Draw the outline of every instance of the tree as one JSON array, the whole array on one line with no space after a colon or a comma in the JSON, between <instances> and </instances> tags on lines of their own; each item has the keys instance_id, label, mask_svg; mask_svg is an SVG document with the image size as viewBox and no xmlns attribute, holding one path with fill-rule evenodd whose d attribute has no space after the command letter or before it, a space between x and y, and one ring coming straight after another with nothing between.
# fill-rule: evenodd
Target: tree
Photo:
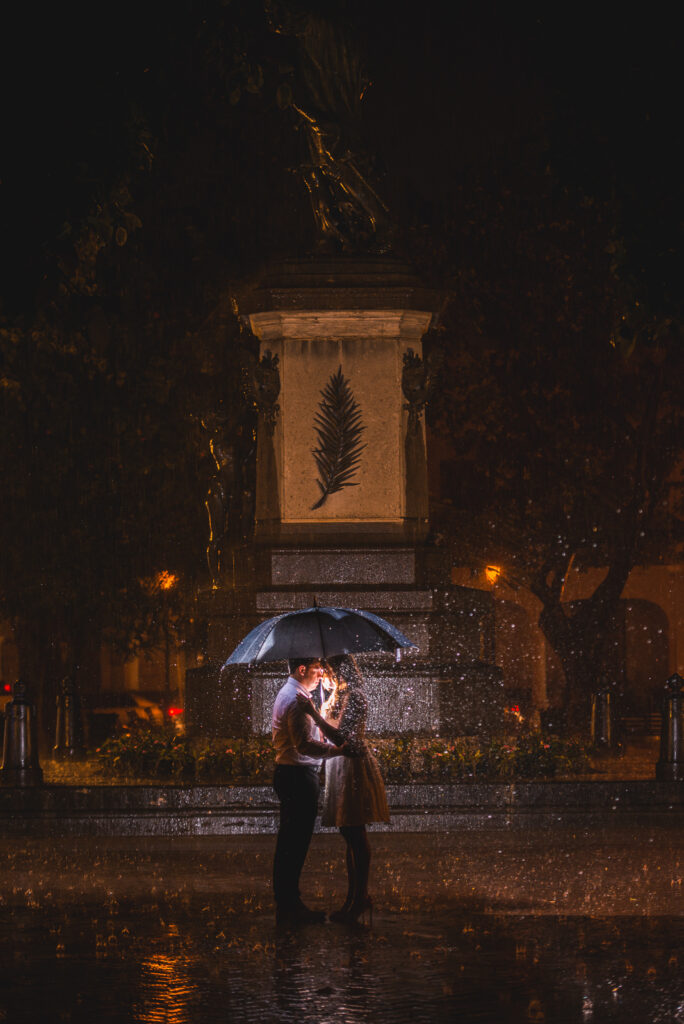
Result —
<instances>
[{"instance_id":1,"label":"tree","mask_svg":"<svg viewBox=\"0 0 684 1024\"><path fill-rule=\"evenodd\" d=\"M93 671L95 654L106 637L129 651L158 641L161 624L156 621L156 591L150 582L165 569L189 580L199 559L201 530L195 428L189 416L189 395L174 364L177 353L163 351L152 319L134 325L108 304L112 298L99 287L93 265L103 259L104 233L116 238L115 207L102 205L97 226L92 218L77 235L74 247L78 255L55 300L30 321L16 321L0 331L2 363L0 473L5 497L0 565L0 597L4 614L13 621L23 672L36 684L47 724L59 675L73 669L86 676Z\"/></svg>"},{"instance_id":2,"label":"tree","mask_svg":"<svg viewBox=\"0 0 684 1024\"><path fill-rule=\"evenodd\" d=\"M548 175L518 192L502 189L493 197L481 191L478 203L471 203L459 231L462 249L470 254L455 276L439 337L447 353L448 372L432 412L433 429L449 437L460 454L452 460L440 521L462 558L465 547L471 558L501 564L511 585L528 587L543 604L539 625L563 665L570 704L584 699L608 665L610 629L628 574L644 555L660 519L669 476L682 456L681 405L682 337L676 320L662 311L648 313L636 297L634 282L621 281L612 208L559 188ZM605 566L605 576L589 599L572 605L562 601L565 580L571 567Z\"/></svg>"},{"instance_id":3,"label":"tree","mask_svg":"<svg viewBox=\"0 0 684 1024\"><path fill-rule=\"evenodd\" d=\"M43 194L30 197L25 227L32 244L31 261L20 260L21 280L5 279L4 317L0 325L0 475L5 499L0 531L0 610L14 624L22 671L35 684L48 736L58 676L74 668L86 689L93 689L98 647L104 638L133 653L158 644L171 620L181 632L193 612L197 584L206 578L204 501L214 469L202 420L212 409L231 407L231 421L246 419L236 458L248 455L250 403L244 400L242 372L247 348L228 298L238 278L256 267L278 221L265 197L280 195L273 182L289 178L266 153L266 139L287 162L287 146L277 148L277 131L269 132L282 115L274 103L258 118L254 105L264 106L243 48L253 30L250 4L238 3L205 12L180 10L160 26L143 25L135 47L112 47L85 61L91 88L82 122L76 119L81 104L55 105L52 115L63 122L50 134L69 140L57 163L58 188L47 217ZM248 102L235 106L230 92L238 81L244 84ZM179 581L169 593L158 582L170 574ZM288 216L297 217L297 210L282 202Z\"/></svg>"}]
</instances>

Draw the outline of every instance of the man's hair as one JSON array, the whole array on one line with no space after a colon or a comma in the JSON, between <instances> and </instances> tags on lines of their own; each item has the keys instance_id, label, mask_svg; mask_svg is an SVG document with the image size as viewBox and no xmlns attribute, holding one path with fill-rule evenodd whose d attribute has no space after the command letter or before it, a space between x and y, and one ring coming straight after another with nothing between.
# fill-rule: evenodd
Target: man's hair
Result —
<instances>
[{"instance_id":1,"label":"man's hair","mask_svg":"<svg viewBox=\"0 0 684 1024\"><path fill-rule=\"evenodd\" d=\"M288 659L288 668L290 675L293 675L299 666L303 665L307 668L312 664L321 660L320 658L316 657L300 657L302 658Z\"/></svg>"}]
</instances>

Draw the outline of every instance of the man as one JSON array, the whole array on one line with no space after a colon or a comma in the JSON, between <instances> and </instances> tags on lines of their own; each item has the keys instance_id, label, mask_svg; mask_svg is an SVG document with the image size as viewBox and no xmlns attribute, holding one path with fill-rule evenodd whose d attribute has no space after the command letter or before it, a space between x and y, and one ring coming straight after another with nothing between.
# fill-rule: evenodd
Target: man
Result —
<instances>
[{"instance_id":1,"label":"man","mask_svg":"<svg viewBox=\"0 0 684 1024\"><path fill-rule=\"evenodd\" d=\"M279 692L274 705L272 723L272 739L276 757L274 787L280 803L280 821L273 866L273 881L277 921L299 923L323 922L326 914L311 910L302 902L299 890L299 880L313 832L318 807L320 767L322 760L337 756L349 756L345 746L336 746L321 739L319 730L297 701L298 693L308 697L318 687L324 671L320 659L300 658L289 662L289 678Z\"/></svg>"}]
</instances>

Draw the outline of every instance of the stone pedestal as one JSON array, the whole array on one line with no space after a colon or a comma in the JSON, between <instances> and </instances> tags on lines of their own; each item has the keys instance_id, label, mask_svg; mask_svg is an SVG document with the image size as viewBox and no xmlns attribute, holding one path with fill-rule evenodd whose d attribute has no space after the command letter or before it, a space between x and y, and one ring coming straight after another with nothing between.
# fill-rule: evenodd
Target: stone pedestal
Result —
<instances>
[{"instance_id":1,"label":"stone pedestal","mask_svg":"<svg viewBox=\"0 0 684 1024\"><path fill-rule=\"evenodd\" d=\"M418 429L409 430L410 409L401 387L405 354L410 351L421 356L423 336L432 319L436 296L421 288L404 264L386 259L285 262L270 274L244 307L243 317L260 341L261 353L277 356L280 375L279 409L270 443L260 444L257 474L257 535L259 539L313 542L336 536L395 541L423 536L427 528L427 481L424 427L419 417L413 417ZM321 443L317 427L325 387L339 370L358 411L362 448L357 467L346 486L328 495L320 506L315 508L321 496L314 450Z\"/></svg>"},{"instance_id":2,"label":"stone pedestal","mask_svg":"<svg viewBox=\"0 0 684 1024\"><path fill-rule=\"evenodd\" d=\"M406 265L391 259L287 261L273 270L243 305L242 315L260 342L261 357L277 365L281 382L275 413L261 418L257 460L256 543L254 558L231 583L209 595L209 659L215 668L221 665L244 634L264 618L314 604L368 609L391 621L419 646L400 664L376 657L365 662L373 711L368 726L375 731L444 731L458 721L460 732L474 731L483 720L482 706L454 714L465 678L474 666L491 706L496 705L497 676L482 667L493 655L493 616L490 595L448 585L448 564L436 574L428 568L425 544L428 531L427 467L421 394L407 373L407 364L420 371L423 338L437 306L437 297L420 286ZM327 442L325 431L335 433L336 410L329 410L334 379L355 411L357 425L356 458L343 486L325 493L314 452ZM250 705L251 731L268 731L274 694L283 678L282 665L251 672L225 671L215 700ZM210 709L196 719L203 729L221 717Z\"/></svg>"}]
</instances>

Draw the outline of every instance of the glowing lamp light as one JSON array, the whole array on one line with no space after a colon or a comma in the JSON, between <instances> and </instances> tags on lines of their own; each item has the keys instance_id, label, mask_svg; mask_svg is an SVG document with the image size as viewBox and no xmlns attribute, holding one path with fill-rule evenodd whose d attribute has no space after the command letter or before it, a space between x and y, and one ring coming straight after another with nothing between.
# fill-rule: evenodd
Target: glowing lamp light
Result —
<instances>
[{"instance_id":1,"label":"glowing lamp light","mask_svg":"<svg viewBox=\"0 0 684 1024\"><path fill-rule=\"evenodd\" d=\"M175 707L170 707L166 710L169 717L176 717L183 714L183 708Z\"/></svg>"},{"instance_id":2,"label":"glowing lamp light","mask_svg":"<svg viewBox=\"0 0 684 1024\"><path fill-rule=\"evenodd\" d=\"M3 691L6 693L11 693L11 684L7 683L5 683L3 687Z\"/></svg>"},{"instance_id":3,"label":"glowing lamp light","mask_svg":"<svg viewBox=\"0 0 684 1024\"><path fill-rule=\"evenodd\" d=\"M499 566L489 565L485 567L485 575L487 582L493 585L495 584L502 574L502 570Z\"/></svg>"},{"instance_id":4,"label":"glowing lamp light","mask_svg":"<svg viewBox=\"0 0 684 1024\"><path fill-rule=\"evenodd\" d=\"M516 704L504 709L506 714L514 718L521 723L524 721L524 717L521 712L519 705Z\"/></svg>"}]
</instances>

